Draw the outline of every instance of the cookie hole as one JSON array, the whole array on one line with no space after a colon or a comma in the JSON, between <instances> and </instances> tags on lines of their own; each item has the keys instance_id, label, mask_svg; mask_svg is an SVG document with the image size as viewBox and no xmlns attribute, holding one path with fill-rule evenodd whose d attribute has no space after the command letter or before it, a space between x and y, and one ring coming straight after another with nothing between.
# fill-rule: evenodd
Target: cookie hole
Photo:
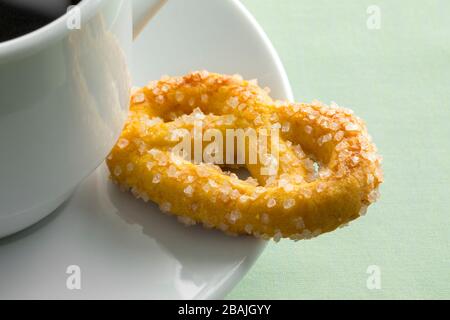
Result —
<instances>
[{"instance_id":1,"label":"cookie hole","mask_svg":"<svg viewBox=\"0 0 450 320\"><path fill-rule=\"evenodd\" d=\"M227 171L236 174L240 180L245 180L252 176L246 167L223 167L222 170L225 171Z\"/></svg>"},{"instance_id":2,"label":"cookie hole","mask_svg":"<svg viewBox=\"0 0 450 320\"><path fill-rule=\"evenodd\" d=\"M318 175L318 174L320 170L321 166L319 162L314 160L315 159L311 159L314 161L313 164L313 173L314 175Z\"/></svg>"}]
</instances>

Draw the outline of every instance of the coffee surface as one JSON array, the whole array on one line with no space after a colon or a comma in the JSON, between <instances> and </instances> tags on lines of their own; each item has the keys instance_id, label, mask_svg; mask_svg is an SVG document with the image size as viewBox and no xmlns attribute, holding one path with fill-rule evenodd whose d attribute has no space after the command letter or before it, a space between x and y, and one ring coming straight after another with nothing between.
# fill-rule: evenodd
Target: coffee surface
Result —
<instances>
[{"instance_id":1,"label":"coffee surface","mask_svg":"<svg viewBox=\"0 0 450 320\"><path fill-rule=\"evenodd\" d=\"M78 4L82 0L0 0L0 42L10 40L21 36L43 27L66 13L69 6Z\"/></svg>"}]
</instances>

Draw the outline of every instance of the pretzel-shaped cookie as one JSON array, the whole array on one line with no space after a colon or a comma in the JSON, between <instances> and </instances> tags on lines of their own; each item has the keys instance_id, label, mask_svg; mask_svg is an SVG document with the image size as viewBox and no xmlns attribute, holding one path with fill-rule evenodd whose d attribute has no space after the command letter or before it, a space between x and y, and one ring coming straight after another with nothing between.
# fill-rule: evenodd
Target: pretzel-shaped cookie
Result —
<instances>
[{"instance_id":1,"label":"pretzel-shaped cookie","mask_svg":"<svg viewBox=\"0 0 450 320\"><path fill-rule=\"evenodd\" d=\"M378 185L382 182L381 160L362 120L353 115L352 111L333 105L329 107L319 103L301 104L272 100L266 91L252 81L245 81L241 77L213 74L204 71L192 73L183 77L165 78L133 92L129 118L121 136L107 160L113 181L132 191L134 195L146 201L150 199L159 204L162 211L177 215L180 221L189 224L201 223L210 228L217 228L232 234L251 234L264 239L288 237L295 240L306 239L334 230L365 213L368 205L378 198ZM247 141L244 145L245 163L233 166L245 166L253 177L243 181L235 175L221 171L227 164L199 163L174 151L182 139L188 139L184 147L196 147L196 135L207 133L208 128L226 136L231 129L254 130L264 131L267 137L265 160L250 164L249 158L255 153L254 145ZM200 142L203 152L212 158L222 151L229 160L236 160L236 144L228 150L223 145L208 153L204 137ZM268 168L272 172L261 173ZM277 158L270 157L276 152Z\"/></svg>"}]
</instances>

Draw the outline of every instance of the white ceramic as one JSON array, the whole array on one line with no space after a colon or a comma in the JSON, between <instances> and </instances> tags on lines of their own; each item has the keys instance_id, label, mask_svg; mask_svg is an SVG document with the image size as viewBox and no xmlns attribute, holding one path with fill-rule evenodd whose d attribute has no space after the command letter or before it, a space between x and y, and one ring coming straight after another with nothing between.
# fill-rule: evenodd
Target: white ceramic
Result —
<instances>
[{"instance_id":1,"label":"white ceramic","mask_svg":"<svg viewBox=\"0 0 450 320\"><path fill-rule=\"evenodd\" d=\"M54 213L33 227L6 239L0 240L0 299L29 298L65 298L70 299L93 298L107 299L116 298L158 298L162 299L223 298L244 275L264 248L266 243L249 237L229 237L219 232L196 227L188 228L160 212L154 205L137 200L127 193L122 193L107 178L107 173L103 165L81 185L71 199ZM238 1L224 0L195 0L196 6L191 5L192 1L170 0L141 35L133 46L131 70L136 85L142 85L165 74L173 75L204 68L213 71L228 73L241 73L247 78L259 78L262 85L270 85L276 97L292 99L292 93L283 68L270 42L255 21ZM67 290L66 281L69 276L66 271L71 264L81 267L81 290Z\"/></svg>"},{"instance_id":2,"label":"white ceramic","mask_svg":"<svg viewBox=\"0 0 450 320\"><path fill-rule=\"evenodd\" d=\"M72 11L44 27L26 35L0 44L0 238L29 226L44 217L64 201L80 181L93 171L103 160L119 135L128 109L129 93L131 83L128 70L133 35L131 2L127 0L84 0L79 5L79 11ZM135 17L135 34L139 31L165 0L133 0ZM76 30L78 14L81 19L81 28Z\"/></svg>"}]
</instances>

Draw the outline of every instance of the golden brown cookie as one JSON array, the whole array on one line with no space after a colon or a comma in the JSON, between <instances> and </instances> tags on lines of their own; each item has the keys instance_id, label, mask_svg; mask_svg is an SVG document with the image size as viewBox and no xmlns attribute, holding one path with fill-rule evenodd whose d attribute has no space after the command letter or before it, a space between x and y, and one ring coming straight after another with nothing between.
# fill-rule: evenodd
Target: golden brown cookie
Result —
<instances>
[{"instance_id":1,"label":"golden brown cookie","mask_svg":"<svg viewBox=\"0 0 450 320\"><path fill-rule=\"evenodd\" d=\"M122 134L107 160L113 181L132 191L135 196L158 203L162 211L170 212L187 224L201 223L207 227L220 229L232 234L249 234L266 239L275 238L307 239L335 229L364 214L369 204L378 198L378 185L382 182L381 160L362 120L354 115L352 111L332 105L293 103L273 100L268 93L252 81L245 81L239 76L212 74L204 71L189 74L183 77L164 78L134 92L131 100L130 115ZM248 136L239 150L237 137L233 147L224 143L217 148L208 148L214 137L226 137L237 132L244 134L255 132L267 136L265 153L260 153L258 137L256 144ZM246 167L253 177L242 181L234 174L224 171L228 167ZM192 152L197 146L203 150L200 156ZM258 162L250 161L256 154L260 156ZM180 152L180 143L183 139L185 148ZM217 161L220 152L225 163ZM191 153L185 154L190 145Z\"/></svg>"}]
</instances>

